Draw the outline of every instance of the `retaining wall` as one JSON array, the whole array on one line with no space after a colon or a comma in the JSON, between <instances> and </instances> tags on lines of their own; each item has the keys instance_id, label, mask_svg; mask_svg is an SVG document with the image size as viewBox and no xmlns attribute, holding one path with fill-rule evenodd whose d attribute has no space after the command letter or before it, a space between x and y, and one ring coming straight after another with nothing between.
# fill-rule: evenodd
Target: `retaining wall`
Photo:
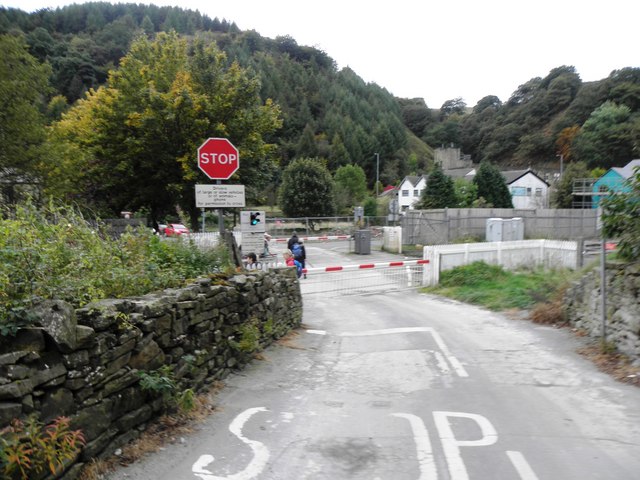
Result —
<instances>
[{"instance_id":1,"label":"retaining wall","mask_svg":"<svg viewBox=\"0 0 640 480\"><path fill-rule=\"evenodd\" d=\"M300 288L294 269L285 268L264 272L253 272L236 275L228 279L199 279L190 286L135 298L101 301L75 311L62 301L45 301L35 311L38 326L20 330L15 337L0 337L0 429L13 419L35 414L44 424L61 415L71 417L72 429L81 429L88 443L65 475L65 480L75 478L84 462L97 457L107 456L126 443L140 435L148 421L164 411L166 404L157 392L142 390L139 372L153 372L166 365L173 367L173 374L181 389L201 390L246 364L256 350L268 345L300 324L303 315Z\"/></svg>"},{"instance_id":2,"label":"retaining wall","mask_svg":"<svg viewBox=\"0 0 640 480\"><path fill-rule=\"evenodd\" d=\"M633 358L635 363L640 365L640 263L626 264L606 263L606 339L614 344L619 351ZM565 295L565 304L569 322L576 327L587 331L591 337L602 337L601 282L601 274L600 269L593 269L570 287Z\"/></svg>"}]
</instances>

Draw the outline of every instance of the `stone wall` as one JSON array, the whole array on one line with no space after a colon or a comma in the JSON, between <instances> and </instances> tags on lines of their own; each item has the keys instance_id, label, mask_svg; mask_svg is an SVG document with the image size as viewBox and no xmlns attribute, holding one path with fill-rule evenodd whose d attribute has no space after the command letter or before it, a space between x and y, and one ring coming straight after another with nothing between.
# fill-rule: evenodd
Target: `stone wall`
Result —
<instances>
[{"instance_id":1,"label":"stone wall","mask_svg":"<svg viewBox=\"0 0 640 480\"><path fill-rule=\"evenodd\" d=\"M607 341L612 342L619 351L635 359L635 363L640 364L640 263L626 264L606 263L606 333ZM596 268L585 275L567 291L565 301L569 321L573 325L588 332L591 336L598 337L602 335L601 293L600 289L601 281L600 270Z\"/></svg>"},{"instance_id":2,"label":"stone wall","mask_svg":"<svg viewBox=\"0 0 640 480\"><path fill-rule=\"evenodd\" d=\"M20 330L15 337L0 337L0 429L12 420L34 414L44 423L62 415L71 417L73 429L82 429L88 443L64 478L74 478L83 463L95 458L108 455L140 434L149 420L163 412L166 404L158 393L141 388L139 372L153 372L165 365L171 366L181 389L201 390L247 363L256 350L268 345L300 324L302 316L302 305L299 285L294 269L286 269L239 274L227 279L199 279L190 286L135 298L101 301L74 311L68 304L58 301L44 301L36 311L38 326Z\"/></svg>"}]
</instances>

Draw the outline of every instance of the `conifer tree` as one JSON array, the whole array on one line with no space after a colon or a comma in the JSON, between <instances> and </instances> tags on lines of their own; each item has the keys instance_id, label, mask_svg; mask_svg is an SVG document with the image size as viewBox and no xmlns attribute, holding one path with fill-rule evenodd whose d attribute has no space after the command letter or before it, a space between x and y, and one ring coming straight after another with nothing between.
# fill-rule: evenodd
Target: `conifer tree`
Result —
<instances>
[{"instance_id":1,"label":"conifer tree","mask_svg":"<svg viewBox=\"0 0 640 480\"><path fill-rule=\"evenodd\" d=\"M457 206L457 202L453 180L443 172L442 166L437 163L428 177L426 187L422 192L421 198L418 204L418 208L426 209L451 208Z\"/></svg>"},{"instance_id":2,"label":"conifer tree","mask_svg":"<svg viewBox=\"0 0 640 480\"><path fill-rule=\"evenodd\" d=\"M512 198L504 177L495 165L488 162L481 162L479 169L473 180L476 185L478 190L477 195L482 198L487 202L487 206L491 206L497 208L513 208Z\"/></svg>"}]
</instances>

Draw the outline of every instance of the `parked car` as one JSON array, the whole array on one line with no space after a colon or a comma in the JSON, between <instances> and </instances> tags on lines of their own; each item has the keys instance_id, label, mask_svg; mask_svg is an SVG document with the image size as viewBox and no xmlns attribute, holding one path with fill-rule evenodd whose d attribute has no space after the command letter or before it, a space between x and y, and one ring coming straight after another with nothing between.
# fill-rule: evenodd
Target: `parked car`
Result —
<instances>
[{"instance_id":1,"label":"parked car","mask_svg":"<svg viewBox=\"0 0 640 480\"><path fill-rule=\"evenodd\" d=\"M169 223L171 224L167 224L164 230L164 234L167 236L180 236L184 234L189 234L190 232L188 228L181 224L173 223Z\"/></svg>"}]
</instances>

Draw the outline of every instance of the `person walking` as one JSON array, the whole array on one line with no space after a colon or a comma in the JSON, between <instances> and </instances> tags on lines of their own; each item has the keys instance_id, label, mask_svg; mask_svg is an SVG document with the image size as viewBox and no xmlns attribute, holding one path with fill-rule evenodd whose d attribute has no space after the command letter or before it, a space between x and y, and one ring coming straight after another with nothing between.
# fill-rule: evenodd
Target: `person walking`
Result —
<instances>
[{"instance_id":1,"label":"person walking","mask_svg":"<svg viewBox=\"0 0 640 480\"><path fill-rule=\"evenodd\" d=\"M293 248L291 249L294 259L301 263L302 269L306 269L306 251L303 240L299 238L298 242L293 244ZM304 276L305 280L307 278L305 272Z\"/></svg>"},{"instance_id":2,"label":"person walking","mask_svg":"<svg viewBox=\"0 0 640 480\"><path fill-rule=\"evenodd\" d=\"M285 260L285 264L288 266L295 267L296 269L296 273L298 278L300 278L302 274L302 266L300 262L296 260L295 259L291 251L287 250L288 251L285 251L283 255Z\"/></svg>"},{"instance_id":3,"label":"person walking","mask_svg":"<svg viewBox=\"0 0 640 480\"><path fill-rule=\"evenodd\" d=\"M294 231L293 230L292 235L287 242L287 249L290 251L294 250L293 249L293 245L299 241L296 231Z\"/></svg>"}]
</instances>

